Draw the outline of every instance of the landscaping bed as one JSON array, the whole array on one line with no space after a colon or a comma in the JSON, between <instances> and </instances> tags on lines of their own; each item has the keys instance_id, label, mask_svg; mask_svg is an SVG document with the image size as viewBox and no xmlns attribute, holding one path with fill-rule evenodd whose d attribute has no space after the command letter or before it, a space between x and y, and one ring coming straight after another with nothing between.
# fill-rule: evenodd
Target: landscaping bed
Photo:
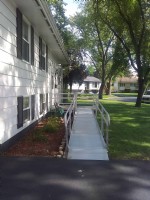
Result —
<instances>
[{"instance_id":1,"label":"landscaping bed","mask_svg":"<svg viewBox=\"0 0 150 200\"><path fill-rule=\"evenodd\" d=\"M63 119L59 117L51 117L44 119L38 123L35 127L27 132L23 138L22 138L18 141L11 147L5 152L3 152L3 155L8 156L40 156L59 157L63 157L65 148L65 131Z\"/></svg>"}]
</instances>

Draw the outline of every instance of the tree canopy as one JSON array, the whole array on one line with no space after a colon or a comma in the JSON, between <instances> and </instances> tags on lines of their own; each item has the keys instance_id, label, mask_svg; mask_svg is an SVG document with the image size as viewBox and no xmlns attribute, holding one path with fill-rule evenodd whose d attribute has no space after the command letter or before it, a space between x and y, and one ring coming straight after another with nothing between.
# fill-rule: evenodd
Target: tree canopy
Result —
<instances>
[{"instance_id":1,"label":"tree canopy","mask_svg":"<svg viewBox=\"0 0 150 200\"><path fill-rule=\"evenodd\" d=\"M82 2L82 11L74 17L70 19L66 19L63 6L63 0L52 0L57 4L55 12L56 15L62 15L56 17L57 22L59 29L64 33L62 33L67 49L76 49L77 54L81 60L87 53L91 60L91 62L102 81L101 87L99 93L99 97L102 97L103 91L106 84L109 81L114 77L123 72L127 73L130 66L137 72L138 78L138 95L136 103L137 108L141 106L141 100L143 92L150 79L150 36L150 4L149 0L89 0Z\"/></svg>"},{"instance_id":2,"label":"tree canopy","mask_svg":"<svg viewBox=\"0 0 150 200\"><path fill-rule=\"evenodd\" d=\"M67 66L63 66L64 70L64 78L63 76L64 84L64 88L66 88L68 83L70 86L70 88L72 88L72 84L77 82L80 84L87 75L86 71L86 67L82 62L83 60L82 55L80 51L80 45L79 47L80 39L74 33L72 29L71 23L69 18L66 17L65 12L65 5L66 5L63 0L47 0L49 4L51 9L57 25L63 39L65 47L68 53L68 56L70 61Z\"/></svg>"},{"instance_id":3,"label":"tree canopy","mask_svg":"<svg viewBox=\"0 0 150 200\"><path fill-rule=\"evenodd\" d=\"M127 1L121 0L91 0L90 2L92 3L95 10L98 16L108 27L114 34L116 38L120 41L128 56L131 65L133 69L137 72L138 76L138 87L139 85L138 95L136 103L136 106L139 107L141 106L141 100L144 89L148 81L150 70L150 50L149 52L150 44L150 36L149 38L150 30L150 3L146 0L125 0Z\"/></svg>"}]
</instances>

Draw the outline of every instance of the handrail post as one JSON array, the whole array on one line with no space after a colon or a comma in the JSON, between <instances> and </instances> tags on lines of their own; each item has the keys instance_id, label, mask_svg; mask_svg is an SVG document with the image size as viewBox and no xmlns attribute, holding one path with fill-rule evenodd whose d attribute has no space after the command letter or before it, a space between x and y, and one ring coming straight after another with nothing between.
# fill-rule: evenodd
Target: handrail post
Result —
<instances>
[{"instance_id":1,"label":"handrail post","mask_svg":"<svg viewBox=\"0 0 150 200\"><path fill-rule=\"evenodd\" d=\"M71 129L71 114L72 108L69 113L69 133L68 137L70 137Z\"/></svg>"},{"instance_id":2,"label":"handrail post","mask_svg":"<svg viewBox=\"0 0 150 200\"><path fill-rule=\"evenodd\" d=\"M97 116L98 106L98 102L96 98L96 118Z\"/></svg>"},{"instance_id":3,"label":"handrail post","mask_svg":"<svg viewBox=\"0 0 150 200\"><path fill-rule=\"evenodd\" d=\"M103 115L104 112L103 107L101 107L101 112L102 110L101 115L101 130L104 137L104 118L103 120L104 114Z\"/></svg>"},{"instance_id":4,"label":"handrail post","mask_svg":"<svg viewBox=\"0 0 150 200\"><path fill-rule=\"evenodd\" d=\"M66 141L65 152L65 156L66 156L68 149L68 131L67 124L65 124L65 135Z\"/></svg>"},{"instance_id":5,"label":"handrail post","mask_svg":"<svg viewBox=\"0 0 150 200\"><path fill-rule=\"evenodd\" d=\"M106 143L108 149L108 125L106 125Z\"/></svg>"}]
</instances>

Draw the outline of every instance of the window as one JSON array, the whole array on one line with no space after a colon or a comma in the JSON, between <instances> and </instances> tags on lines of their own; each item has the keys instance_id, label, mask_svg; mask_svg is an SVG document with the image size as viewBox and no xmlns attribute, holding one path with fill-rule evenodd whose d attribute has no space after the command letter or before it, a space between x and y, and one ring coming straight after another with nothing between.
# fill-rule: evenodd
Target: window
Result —
<instances>
[{"instance_id":1,"label":"window","mask_svg":"<svg viewBox=\"0 0 150 200\"><path fill-rule=\"evenodd\" d=\"M40 36L39 39L39 68L42 70L46 70L44 71L48 72L48 47L44 41Z\"/></svg>"},{"instance_id":2,"label":"window","mask_svg":"<svg viewBox=\"0 0 150 200\"><path fill-rule=\"evenodd\" d=\"M22 59L28 62L29 62L29 49L30 45L29 40L29 25L24 21L23 22L22 38Z\"/></svg>"},{"instance_id":3,"label":"window","mask_svg":"<svg viewBox=\"0 0 150 200\"><path fill-rule=\"evenodd\" d=\"M28 97L19 96L18 98L17 96L17 103L18 101L17 110L17 128L19 128L23 126L23 124L30 120L30 98Z\"/></svg>"},{"instance_id":4,"label":"window","mask_svg":"<svg viewBox=\"0 0 150 200\"><path fill-rule=\"evenodd\" d=\"M132 87L136 87L138 85L135 83L130 83L131 88Z\"/></svg>"},{"instance_id":5,"label":"window","mask_svg":"<svg viewBox=\"0 0 150 200\"><path fill-rule=\"evenodd\" d=\"M44 41L42 41L42 69L45 70L46 66L46 46Z\"/></svg>"},{"instance_id":6,"label":"window","mask_svg":"<svg viewBox=\"0 0 150 200\"><path fill-rule=\"evenodd\" d=\"M17 96L17 104L18 102L17 107L17 128L19 128L23 126L23 96L19 96L18 98Z\"/></svg>"},{"instance_id":7,"label":"window","mask_svg":"<svg viewBox=\"0 0 150 200\"><path fill-rule=\"evenodd\" d=\"M55 73L55 88L57 88L58 82L58 75L59 74Z\"/></svg>"},{"instance_id":8,"label":"window","mask_svg":"<svg viewBox=\"0 0 150 200\"><path fill-rule=\"evenodd\" d=\"M49 96L47 92L46 94L46 109L48 112L49 105L48 107L49 101Z\"/></svg>"},{"instance_id":9,"label":"window","mask_svg":"<svg viewBox=\"0 0 150 200\"><path fill-rule=\"evenodd\" d=\"M33 120L35 117L35 95L31 95L31 119Z\"/></svg>"},{"instance_id":10,"label":"window","mask_svg":"<svg viewBox=\"0 0 150 200\"><path fill-rule=\"evenodd\" d=\"M54 77L52 75L51 80L52 89L54 89Z\"/></svg>"},{"instance_id":11,"label":"window","mask_svg":"<svg viewBox=\"0 0 150 200\"><path fill-rule=\"evenodd\" d=\"M17 58L18 58L25 61L30 62L31 62L32 65L34 65L34 30L32 26L30 24L25 18L22 14L20 10L17 7L16 12L17 19L16 17L17 27Z\"/></svg>"},{"instance_id":12,"label":"window","mask_svg":"<svg viewBox=\"0 0 150 200\"><path fill-rule=\"evenodd\" d=\"M45 111L46 107L46 95L44 94L40 94L40 114L41 114Z\"/></svg>"},{"instance_id":13,"label":"window","mask_svg":"<svg viewBox=\"0 0 150 200\"><path fill-rule=\"evenodd\" d=\"M93 85L93 87L97 88L98 85L97 82L95 82L91 85Z\"/></svg>"},{"instance_id":14,"label":"window","mask_svg":"<svg viewBox=\"0 0 150 200\"><path fill-rule=\"evenodd\" d=\"M29 97L24 97L23 100L23 123L24 123L30 120L30 104Z\"/></svg>"},{"instance_id":15,"label":"window","mask_svg":"<svg viewBox=\"0 0 150 200\"><path fill-rule=\"evenodd\" d=\"M29 95L28 97L25 97L21 96L17 97L18 106L17 104L17 128L19 128L23 126L23 124L27 122L28 121L30 121L30 119L33 120L35 116L35 95L32 95L30 99Z\"/></svg>"},{"instance_id":16,"label":"window","mask_svg":"<svg viewBox=\"0 0 150 200\"><path fill-rule=\"evenodd\" d=\"M119 83L120 87L125 87L125 83Z\"/></svg>"}]
</instances>

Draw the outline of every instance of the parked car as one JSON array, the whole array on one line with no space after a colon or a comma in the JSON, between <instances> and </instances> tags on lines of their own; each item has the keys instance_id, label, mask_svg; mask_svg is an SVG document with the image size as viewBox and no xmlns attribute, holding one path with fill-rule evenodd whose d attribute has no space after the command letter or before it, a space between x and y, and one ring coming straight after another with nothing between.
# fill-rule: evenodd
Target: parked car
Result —
<instances>
[{"instance_id":1,"label":"parked car","mask_svg":"<svg viewBox=\"0 0 150 200\"><path fill-rule=\"evenodd\" d=\"M146 103L150 103L150 90L148 90L143 94L142 98L142 102Z\"/></svg>"}]
</instances>

